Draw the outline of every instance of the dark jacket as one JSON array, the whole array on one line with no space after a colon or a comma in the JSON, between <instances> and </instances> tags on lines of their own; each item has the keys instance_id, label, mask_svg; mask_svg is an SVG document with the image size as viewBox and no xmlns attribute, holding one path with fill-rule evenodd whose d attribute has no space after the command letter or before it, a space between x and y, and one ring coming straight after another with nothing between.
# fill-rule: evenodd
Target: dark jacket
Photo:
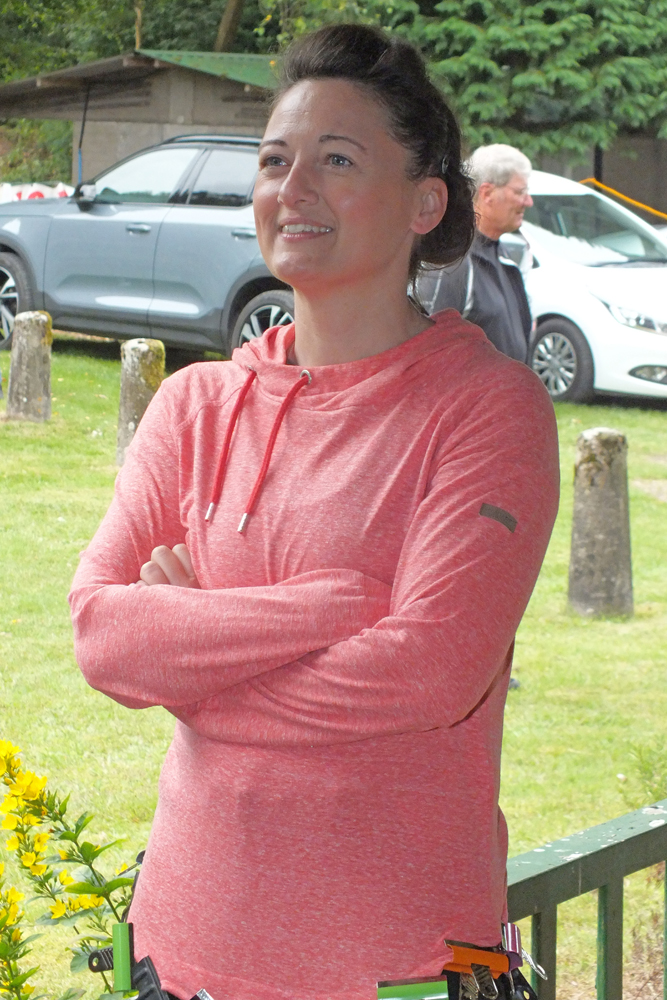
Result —
<instances>
[{"instance_id":1,"label":"dark jacket","mask_svg":"<svg viewBox=\"0 0 667 1000\"><path fill-rule=\"evenodd\" d=\"M463 317L480 326L499 351L527 364L532 320L521 271L515 262L505 256L499 243L477 232L469 255L460 263L428 274L419 281L420 299L431 314L446 308L456 308Z\"/></svg>"}]
</instances>

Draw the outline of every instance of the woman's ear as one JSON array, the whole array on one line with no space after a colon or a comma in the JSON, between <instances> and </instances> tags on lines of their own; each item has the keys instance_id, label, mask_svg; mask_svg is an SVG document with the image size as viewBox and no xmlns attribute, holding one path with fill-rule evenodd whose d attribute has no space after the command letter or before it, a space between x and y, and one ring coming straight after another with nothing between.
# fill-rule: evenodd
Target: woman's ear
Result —
<instances>
[{"instance_id":1,"label":"woman's ear","mask_svg":"<svg viewBox=\"0 0 667 1000\"><path fill-rule=\"evenodd\" d=\"M426 177L416 186L419 193L418 210L411 227L416 234L426 234L435 228L443 218L447 207L448 197L447 187L443 179L438 177Z\"/></svg>"}]
</instances>

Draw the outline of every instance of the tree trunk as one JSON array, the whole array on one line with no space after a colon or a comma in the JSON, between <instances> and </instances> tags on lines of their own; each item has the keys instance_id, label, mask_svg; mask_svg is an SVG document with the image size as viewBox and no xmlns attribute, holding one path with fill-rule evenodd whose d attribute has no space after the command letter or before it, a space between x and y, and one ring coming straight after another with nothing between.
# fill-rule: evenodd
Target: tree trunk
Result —
<instances>
[{"instance_id":1,"label":"tree trunk","mask_svg":"<svg viewBox=\"0 0 667 1000\"><path fill-rule=\"evenodd\" d=\"M20 313L16 316L13 330L7 408L7 418L43 422L51 417L51 402L50 379L52 332L50 315L42 310Z\"/></svg>"},{"instance_id":2,"label":"tree trunk","mask_svg":"<svg viewBox=\"0 0 667 1000\"><path fill-rule=\"evenodd\" d=\"M165 359L165 348L161 341L141 338L123 342L121 349L121 383L117 443L117 464L122 467L126 453L141 419L146 409L159 387L164 377Z\"/></svg>"},{"instance_id":3,"label":"tree trunk","mask_svg":"<svg viewBox=\"0 0 667 1000\"><path fill-rule=\"evenodd\" d=\"M215 52L221 52L230 51L236 35L242 14L245 0L227 0L221 21L219 27L215 44L213 50Z\"/></svg>"},{"instance_id":4,"label":"tree trunk","mask_svg":"<svg viewBox=\"0 0 667 1000\"><path fill-rule=\"evenodd\" d=\"M633 598L627 472L627 440L620 432L605 428L596 428L582 433L578 438L575 464L574 503L569 580L569 601L574 610L586 616L620 615L628 616L633 614Z\"/></svg>"}]
</instances>

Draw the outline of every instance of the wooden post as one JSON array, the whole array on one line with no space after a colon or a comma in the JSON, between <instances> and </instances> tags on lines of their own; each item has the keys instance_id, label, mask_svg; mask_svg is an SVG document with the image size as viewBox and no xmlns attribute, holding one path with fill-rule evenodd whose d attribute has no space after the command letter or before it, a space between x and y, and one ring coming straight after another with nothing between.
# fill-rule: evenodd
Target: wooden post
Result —
<instances>
[{"instance_id":1,"label":"wooden post","mask_svg":"<svg viewBox=\"0 0 667 1000\"><path fill-rule=\"evenodd\" d=\"M157 391L164 377L165 361L165 349L162 341L140 338L124 342L121 347L121 384L117 444L117 465L123 465L126 451L134 436L137 427L148 405Z\"/></svg>"},{"instance_id":2,"label":"wooden post","mask_svg":"<svg viewBox=\"0 0 667 1000\"><path fill-rule=\"evenodd\" d=\"M584 615L632 615L633 599L627 474L627 442L623 433L607 428L596 428L583 432L578 438L575 464L573 521L569 577L569 601L574 610Z\"/></svg>"},{"instance_id":3,"label":"wooden post","mask_svg":"<svg viewBox=\"0 0 667 1000\"><path fill-rule=\"evenodd\" d=\"M52 328L50 315L43 311L32 311L16 314L12 342L7 407L6 414L8 419L19 419L41 422L48 420L51 415L50 369L51 363Z\"/></svg>"}]
</instances>

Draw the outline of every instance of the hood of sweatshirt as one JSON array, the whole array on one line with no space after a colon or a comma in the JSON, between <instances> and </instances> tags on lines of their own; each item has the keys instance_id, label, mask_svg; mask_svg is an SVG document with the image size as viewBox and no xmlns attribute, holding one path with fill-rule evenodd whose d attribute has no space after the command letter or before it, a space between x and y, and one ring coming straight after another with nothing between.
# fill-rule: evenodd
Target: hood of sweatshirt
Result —
<instances>
[{"instance_id":1,"label":"hood of sweatshirt","mask_svg":"<svg viewBox=\"0 0 667 1000\"><path fill-rule=\"evenodd\" d=\"M478 340L483 351L486 338L480 329L464 321L455 310L447 310L436 315L432 326L397 346L375 355L343 364L302 368L287 363L287 354L295 338L294 324L269 329L263 336L248 342L233 352L232 361L244 371L244 381L233 407L217 466L205 520L211 520L222 492L234 431L249 392L258 391L281 400L266 445L263 458L237 530L242 534L259 499L270 466L272 453L284 418L290 407L302 405L321 408L334 408L371 404L381 398L383 403L397 391L404 393L414 381L432 376L440 361L451 365L457 344L469 344L471 338ZM498 352L486 341L493 356Z\"/></svg>"},{"instance_id":2,"label":"hood of sweatshirt","mask_svg":"<svg viewBox=\"0 0 667 1000\"><path fill-rule=\"evenodd\" d=\"M456 310L448 309L435 315L433 325L395 347L369 357L346 363L308 368L310 379L307 390L298 394L295 405L335 406L345 405L392 391L393 387L400 389L413 380L421 378L438 361L450 366L458 345L469 344L472 339L488 345L492 354L497 355L481 330L461 318ZM303 369L287 363L287 353L294 341L294 324L270 329L261 337L248 342L233 352L232 360L245 370L254 369L263 391L273 396L284 397L299 378Z\"/></svg>"}]
</instances>

